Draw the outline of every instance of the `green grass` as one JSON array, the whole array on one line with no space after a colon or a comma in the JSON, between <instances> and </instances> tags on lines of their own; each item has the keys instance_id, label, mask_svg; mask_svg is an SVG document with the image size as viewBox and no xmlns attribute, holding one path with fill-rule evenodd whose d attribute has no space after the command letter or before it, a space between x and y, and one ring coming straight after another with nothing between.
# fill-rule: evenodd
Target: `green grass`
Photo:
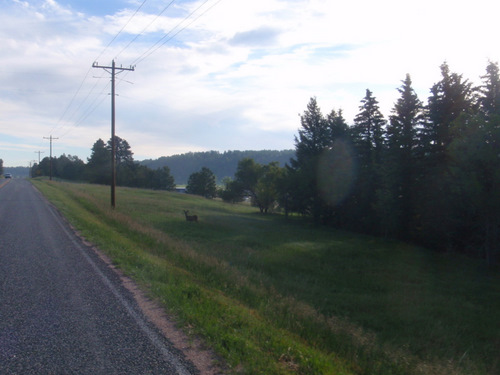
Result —
<instances>
[{"instance_id":1,"label":"green grass","mask_svg":"<svg viewBox=\"0 0 500 375\"><path fill-rule=\"evenodd\" d=\"M109 209L109 187L36 181L36 185L84 236L108 254L114 262L175 315L186 330L200 336L220 354L235 373L260 374L500 374L500 278L495 270L487 269L481 262L452 255L438 254L405 244L313 226L298 218L258 214L255 209L245 205L233 205L177 193L117 188L117 209ZM183 209L199 216L199 223L185 222Z\"/></svg>"}]
</instances>

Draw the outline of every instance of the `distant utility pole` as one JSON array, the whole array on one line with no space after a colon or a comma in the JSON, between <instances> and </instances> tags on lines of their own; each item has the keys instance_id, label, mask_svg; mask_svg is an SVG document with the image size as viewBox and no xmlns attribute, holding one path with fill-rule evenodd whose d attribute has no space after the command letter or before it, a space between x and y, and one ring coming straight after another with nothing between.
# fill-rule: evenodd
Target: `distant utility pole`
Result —
<instances>
[{"instance_id":1,"label":"distant utility pole","mask_svg":"<svg viewBox=\"0 0 500 375\"><path fill-rule=\"evenodd\" d=\"M45 152L43 151L34 151L34 153L38 153L39 158L38 159L38 164L40 164L40 154Z\"/></svg>"},{"instance_id":2,"label":"distant utility pole","mask_svg":"<svg viewBox=\"0 0 500 375\"><path fill-rule=\"evenodd\" d=\"M49 162L50 174L50 178L48 179L52 180L52 142L53 140L57 140L59 138L55 138L50 135L50 137L42 137L45 139L49 139L50 141L50 158Z\"/></svg>"},{"instance_id":3,"label":"distant utility pole","mask_svg":"<svg viewBox=\"0 0 500 375\"><path fill-rule=\"evenodd\" d=\"M116 176L116 159L115 124L115 75L124 71L133 71L136 69L131 66L129 68L125 68L121 67L117 68L115 65L115 61L113 59L111 67L107 66L101 66L95 61L92 66L94 68L101 68L105 70L111 74L111 138L112 142L111 169L112 167L111 176L111 206L115 209L115 198Z\"/></svg>"}]
</instances>

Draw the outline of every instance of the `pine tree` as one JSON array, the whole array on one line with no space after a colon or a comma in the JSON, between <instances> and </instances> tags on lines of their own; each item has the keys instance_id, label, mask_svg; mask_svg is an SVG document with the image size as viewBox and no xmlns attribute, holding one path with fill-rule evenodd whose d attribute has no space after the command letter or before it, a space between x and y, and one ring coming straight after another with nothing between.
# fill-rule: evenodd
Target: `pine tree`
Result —
<instances>
[{"instance_id":1,"label":"pine tree","mask_svg":"<svg viewBox=\"0 0 500 375\"><path fill-rule=\"evenodd\" d=\"M423 105L412 87L412 81L408 73L401 86L398 90L400 97L395 103L387 130L387 173L385 177L388 190L390 194L390 203L386 201L385 206L390 206L393 210L392 214L398 227L396 231L399 236L404 238L408 237L409 230L413 215L413 201L417 175L417 157L418 135L419 129L422 125L424 120Z\"/></svg>"},{"instance_id":2,"label":"pine tree","mask_svg":"<svg viewBox=\"0 0 500 375\"><path fill-rule=\"evenodd\" d=\"M321 154L332 145L332 127L334 124L336 116L331 117L333 123L329 123L322 114L320 109L317 104L316 98L311 98L306 109L301 117L301 127L298 132L298 137L295 137L296 158L291 160L291 167L288 174L291 182L289 185L289 195L293 197L291 204L294 210L312 215L314 219L315 223L320 223L325 204L320 195L320 190L318 184L318 167Z\"/></svg>"},{"instance_id":3,"label":"pine tree","mask_svg":"<svg viewBox=\"0 0 500 375\"><path fill-rule=\"evenodd\" d=\"M378 102L370 90L366 89L366 95L361 101L360 111L356 116L354 120L354 125L351 129L352 137L357 158L358 168L358 176L351 199L351 214L357 217L357 223L354 229L365 232L377 233L380 228L379 221L377 217L377 210L383 206L377 203L377 198L386 195L376 191L380 189L384 172L382 168L382 160L384 149L384 141L386 121L379 109Z\"/></svg>"},{"instance_id":4,"label":"pine tree","mask_svg":"<svg viewBox=\"0 0 500 375\"><path fill-rule=\"evenodd\" d=\"M133 163L133 153L129 144L126 140L119 137L115 135L115 140L116 154L115 159L117 167L121 164L128 164ZM110 139L107 144L107 148L110 153L112 149L112 140Z\"/></svg>"},{"instance_id":5,"label":"pine tree","mask_svg":"<svg viewBox=\"0 0 500 375\"><path fill-rule=\"evenodd\" d=\"M104 141L102 139L98 139L94 144L92 148L92 152L90 157L88 158L88 162L86 168L86 172L88 181L92 183L103 184L110 184L111 166L111 156L105 145Z\"/></svg>"},{"instance_id":6,"label":"pine tree","mask_svg":"<svg viewBox=\"0 0 500 375\"><path fill-rule=\"evenodd\" d=\"M495 116L500 117L500 76L498 63L489 62L489 63L486 69L486 75L481 77L484 84L478 89L481 95L479 99L480 107L480 111L488 118Z\"/></svg>"},{"instance_id":7,"label":"pine tree","mask_svg":"<svg viewBox=\"0 0 500 375\"><path fill-rule=\"evenodd\" d=\"M431 95L428 100L427 113L428 121L424 130L425 141L429 152L435 156L431 163L441 163L446 149L452 140L452 135L450 130L454 121L462 115L473 113L474 107L472 84L468 80L464 80L461 74L451 73L448 65L445 61L440 67L441 71L442 79L431 88Z\"/></svg>"},{"instance_id":8,"label":"pine tree","mask_svg":"<svg viewBox=\"0 0 500 375\"><path fill-rule=\"evenodd\" d=\"M366 95L361 101L360 111L356 116L354 120L353 137L355 143L359 151L360 160L363 166L368 167L374 164L380 164L384 145L384 135L386 122L382 114L379 109L378 102L369 89L366 89Z\"/></svg>"},{"instance_id":9,"label":"pine tree","mask_svg":"<svg viewBox=\"0 0 500 375\"><path fill-rule=\"evenodd\" d=\"M301 117L301 127L298 132L300 137L295 137L296 155L297 159L307 159L312 156L318 156L326 146L327 148L331 141L329 127L317 104L316 98L311 98L307 106L307 109Z\"/></svg>"},{"instance_id":10,"label":"pine tree","mask_svg":"<svg viewBox=\"0 0 500 375\"><path fill-rule=\"evenodd\" d=\"M449 149L455 138L460 138L467 128L462 125L466 125L476 108L474 100L472 85L459 74L451 72L446 62L440 66L442 79L433 85L427 106L427 120L424 125L422 134L423 146L423 171L418 188L419 194L415 205L419 219L419 236L426 246L436 247L450 251L455 248L455 240L460 230L461 223L457 220L459 207L461 198L451 171L453 160L450 156Z\"/></svg>"}]
</instances>

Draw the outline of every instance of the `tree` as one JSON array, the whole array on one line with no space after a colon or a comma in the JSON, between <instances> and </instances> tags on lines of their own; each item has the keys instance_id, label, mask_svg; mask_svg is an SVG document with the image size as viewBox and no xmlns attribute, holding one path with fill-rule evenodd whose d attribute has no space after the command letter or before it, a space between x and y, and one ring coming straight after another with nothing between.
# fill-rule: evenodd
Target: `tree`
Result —
<instances>
[{"instance_id":1,"label":"tree","mask_svg":"<svg viewBox=\"0 0 500 375\"><path fill-rule=\"evenodd\" d=\"M170 170L168 166L164 166L164 167L156 169L153 173L154 182L152 187L157 189L166 190L174 190L176 186L175 184L174 177L170 175Z\"/></svg>"},{"instance_id":2,"label":"tree","mask_svg":"<svg viewBox=\"0 0 500 375\"><path fill-rule=\"evenodd\" d=\"M448 148L448 152L452 161L449 168L453 189L453 223L455 227L454 233L453 244L461 250L467 252L472 252L483 257L491 264L495 262L496 258L500 253L500 195L498 191L500 184L500 161L498 144L500 144L500 119L486 121L483 116L474 116L457 122L451 130L457 134Z\"/></svg>"},{"instance_id":3,"label":"tree","mask_svg":"<svg viewBox=\"0 0 500 375\"><path fill-rule=\"evenodd\" d=\"M190 175L186 189L187 193L191 194L200 195L210 199L216 197L216 180L215 176L211 170L203 166L200 172L196 172Z\"/></svg>"},{"instance_id":4,"label":"tree","mask_svg":"<svg viewBox=\"0 0 500 375\"><path fill-rule=\"evenodd\" d=\"M362 165L367 166L380 163L382 155L384 143L384 129L386 122L382 114L379 109L378 102L369 89L367 89L365 97L361 101L360 111L356 116L354 120L353 133L353 139L359 151L359 157Z\"/></svg>"},{"instance_id":5,"label":"tree","mask_svg":"<svg viewBox=\"0 0 500 375\"><path fill-rule=\"evenodd\" d=\"M336 199L343 194L339 194L339 186L344 186L345 169L339 162L345 155L344 151L350 148L350 140L349 129L342 115L342 111L332 110L326 118L322 115L315 98L311 98L306 110L301 117L301 126L298 137L295 137L296 153L296 158L290 160L290 165L285 172L286 179L279 184L287 189L280 193L280 200L286 204L286 211L292 211L313 216L315 223L331 221L335 211L339 211L339 204L342 199Z\"/></svg>"},{"instance_id":6,"label":"tree","mask_svg":"<svg viewBox=\"0 0 500 375\"><path fill-rule=\"evenodd\" d=\"M479 99L480 109L483 114L488 118L494 117L495 116L500 117L500 79L499 68L498 63L489 62L489 63L486 69L486 75L481 77L483 80L483 85L478 89L481 95Z\"/></svg>"},{"instance_id":7,"label":"tree","mask_svg":"<svg viewBox=\"0 0 500 375\"><path fill-rule=\"evenodd\" d=\"M233 187L233 189L238 189L243 194L249 195L254 199L256 195L256 187L259 180L262 174L262 165L256 163L253 159L249 158L244 158L238 162L237 170L235 174L235 179L236 183Z\"/></svg>"},{"instance_id":8,"label":"tree","mask_svg":"<svg viewBox=\"0 0 500 375\"><path fill-rule=\"evenodd\" d=\"M296 210L302 213L307 213L312 215L316 223L320 222L323 203L319 195L317 179L319 158L324 149L331 145L331 131L328 123L322 114L315 98L311 98L306 109L301 117L301 127L298 132L298 137L295 137L296 158L291 160L291 168L289 171L289 176L295 183L289 184L290 190L290 194L293 198L292 207Z\"/></svg>"},{"instance_id":9,"label":"tree","mask_svg":"<svg viewBox=\"0 0 500 375\"><path fill-rule=\"evenodd\" d=\"M440 164L445 162L444 158L447 148L452 141L452 135L450 130L454 121L458 119L460 115L472 114L474 109L473 92L471 83L463 79L462 75L455 73L451 73L448 65L445 61L440 67L441 71L442 79L431 88L431 95L428 100L427 111L427 121L424 128L424 139L426 143L427 150L433 157L430 164Z\"/></svg>"},{"instance_id":10,"label":"tree","mask_svg":"<svg viewBox=\"0 0 500 375\"><path fill-rule=\"evenodd\" d=\"M231 203L235 203L243 201L244 190L240 183L228 177L223 179L224 188L220 189L218 193L219 197L225 202Z\"/></svg>"},{"instance_id":11,"label":"tree","mask_svg":"<svg viewBox=\"0 0 500 375\"><path fill-rule=\"evenodd\" d=\"M98 139L93 145L91 155L88 159L86 170L87 180L92 183L103 184L110 184L111 166L111 157L110 153L102 139Z\"/></svg>"},{"instance_id":12,"label":"tree","mask_svg":"<svg viewBox=\"0 0 500 375\"><path fill-rule=\"evenodd\" d=\"M85 165L83 161L76 156L69 155L67 156L64 154L52 162L56 161L55 162L55 176L63 179L70 180L83 180L84 178Z\"/></svg>"},{"instance_id":13,"label":"tree","mask_svg":"<svg viewBox=\"0 0 500 375\"><path fill-rule=\"evenodd\" d=\"M280 168L278 162L272 162L267 165L260 167L261 172L258 181L254 188L254 196L252 201L253 205L258 207L261 213L267 213L269 209L273 207L278 200L279 196L278 184L283 172L283 168Z\"/></svg>"},{"instance_id":14,"label":"tree","mask_svg":"<svg viewBox=\"0 0 500 375\"><path fill-rule=\"evenodd\" d=\"M123 164L128 164L133 163L134 159L133 158L133 153L129 144L126 140L119 137L115 135L115 140L116 154L115 161L117 166ZM110 153L112 149L112 139L109 139L107 145L107 149Z\"/></svg>"},{"instance_id":15,"label":"tree","mask_svg":"<svg viewBox=\"0 0 500 375\"><path fill-rule=\"evenodd\" d=\"M461 199L457 191L457 187L452 174L449 148L456 137L460 137L460 132L465 131L465 127L461 125L456 128L455 124L467 124L473 115L476 108L474 100L472 85L459 74L451 72L446 62L440 66L442 79L432 86L426 109L427 118L422 129L422 169L417 188L419 193L415 200L417 223L418 230L416 238L425 245L450 251L454 250L454 241L459 227L457 221L457 199Z\"/></svg>"},{"instance_id":16,"label":"tree","mask_svg":"<svg viewBox=\"0 0 500 375\"><path fill-rule=\"evenodd\" d=\"M126 140L115 135L115 143L116 153L115 157L116 169L116 181L117 185L134 187L139 185L137 180L138 176L138 166L134 164L133 153L129 144ZM109 139L106 147L110 155L112 151L112 139Z\"/></svg>"},{"instance_id":17,"label":"tree","mask_svg":"<svg viewBox=\"0 0 500 375\"><path fill-rule=\"evenodd\" d=\"M379 109L378 102L370 90L367 89L365 97L361 101L359 111L354 120L354 125L351 129L351 132L358 165L358 175L356 184L354 187L350 203L350 214L358 218L353 229L367 232L376 233L380 226L378 221L376 208L382 206L376 202L381 197L386 197L387 194L376 193L381 187L382 179L385 173L382 167L382 160L384 149L384 139L386 122Z\"/></svg>"},{"instance_id":18,"label":"tree","mask_svg":"<svg viewBox=\"0 0 500 375\"><path fill-rule=\"evenodd\" d=\"M379 202L384 209L393 208L388 211L390 218L386 217L385 221L390 221L394 224L393 228L400 237L407 238L413 215L413 208L414 188L416 184L418 156L417 152L419 131L423 124L424 118L423 105L412 87L412 83L409 73L398 90L400 95L393 108L387 128L387 166L385 179L386 195L379 191L380 197L386 197Z\"/></svg>"}]
</instances>

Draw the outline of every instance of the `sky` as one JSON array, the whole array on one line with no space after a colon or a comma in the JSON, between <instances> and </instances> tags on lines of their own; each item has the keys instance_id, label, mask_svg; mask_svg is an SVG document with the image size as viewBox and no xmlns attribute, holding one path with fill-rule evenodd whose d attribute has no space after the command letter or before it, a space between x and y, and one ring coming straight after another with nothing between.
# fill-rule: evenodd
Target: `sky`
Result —
<instances>
[{"instance_id":1,"label":"sky","mask_svg":"<svg viewBox=\"0 0 500 375\"><path fill-rule=\"evenodd\" d=\"M111 138L111 103L110 72L91 65L111 66L113 59L118 67L134 67L134 71L123 71L116 75L116 135L128 141L137 160L201 151L293 149L302 114L313 96L324 114L341 109L347 122L351 125L368 88L373 92L385 117L390 115L403 79L408 72L419 98L426 103L432 85L440 80L440 65L446 61L451 69L478 85L489 61L500 62L500 49L497 17L500 7L498 0L455 1L439 0L403 1L399 0L352 0L348 1L316 0L0 0L0 157L6 167L27 166L50 154L49 137L53 137L52 156L73 155L86 161L96 140Z\"/></svg>"}]
</instances>

